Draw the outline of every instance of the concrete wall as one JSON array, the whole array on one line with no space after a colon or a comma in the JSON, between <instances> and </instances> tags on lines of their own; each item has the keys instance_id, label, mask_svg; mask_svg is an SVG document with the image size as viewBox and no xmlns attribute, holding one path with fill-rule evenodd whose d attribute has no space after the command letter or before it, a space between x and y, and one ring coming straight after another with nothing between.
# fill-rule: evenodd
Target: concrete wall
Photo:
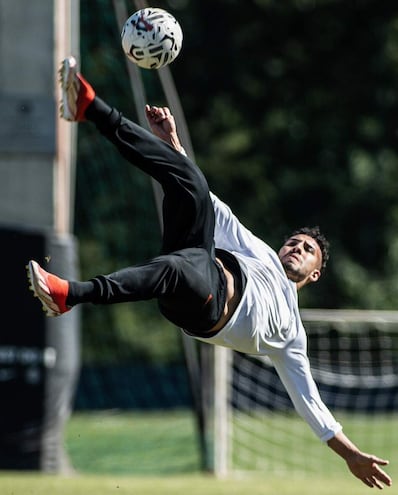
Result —
<instances>
[{"instance_id":1,"label":"concrete wall","mask_svg":"<svg viewBox=\"0 0 398 495\"><path fill-rule=\"evenodd\" d=\"M79 2L75 0L0 0L0 190L0 224L46 228L64 232L70 231L72 224L73 199L74 155L76 127L60 122L57 115L59 92L57 85L57 71L59 60L71 52L77 54L79 43Z\"/></svg>"}]
</instances>

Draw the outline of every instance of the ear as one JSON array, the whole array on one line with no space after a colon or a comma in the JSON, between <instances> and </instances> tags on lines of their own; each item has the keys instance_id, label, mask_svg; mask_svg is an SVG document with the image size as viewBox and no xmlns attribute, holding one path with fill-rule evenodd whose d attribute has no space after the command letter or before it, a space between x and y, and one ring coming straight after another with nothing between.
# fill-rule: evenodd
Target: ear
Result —
<instances>
[{"instance_id":1,"label":"ear","mask_svg":"<svg viewBox=\"0 0 398 495\"><path fill-rule=\"evenodd\" d=\"M321 274L320 270L316 269L310 274L309 278L310 282L315 283L313 282L317 282L321 275Z\"/></svg>"}]
</instances>

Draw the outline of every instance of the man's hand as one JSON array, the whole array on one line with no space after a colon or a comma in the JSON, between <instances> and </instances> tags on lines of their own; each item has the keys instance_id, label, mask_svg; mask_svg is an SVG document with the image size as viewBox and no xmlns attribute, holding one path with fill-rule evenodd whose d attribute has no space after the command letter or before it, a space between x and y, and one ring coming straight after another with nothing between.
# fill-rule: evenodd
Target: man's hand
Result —
<instances>
[{"instance_id":1,"label":"man's hand","mask_svg":"<svg viewBox=\"0 0 398 495\"><path fill-rule=\"evenodd\" d=\"M347 459L346 460L348 466L351 472L365 484L370 487L375 487L382 489L384 484L387 486L391 486L392 482L391 478L379 467L380 465L384 466L390 463L386 460L381 459L373 455L366 454L359 451L358 453Z\"/></svg>"},{"instance_id":2,"label":"man's hand","mask_svg":"<svg viewBox=\"0 0 398 495\"><path fill-rule=\"evenodd\" d=\"M347 438L343 432L339 432L331 439L327 443L332 449L345 460L352 474L361 480L365 484L370 487L376 487L383 490L384 485L388 486L392 486L392 481L389 475L382 470L379 466L389 465L389 462L373 455L367 454L362 452Z\"/></svg>"},{"instance_id":3,"label":"man's hand","mask_svg":"<svg viewBox=\"0 0 398 495\"><path fill-rule=\"evenodd\" d=\"M169 144L178 151L181 151L182 149L177 133L175 120L168 107L159 107L146 105L145 109L148 122L153 134Z\"/></svg>"}]
</instances>

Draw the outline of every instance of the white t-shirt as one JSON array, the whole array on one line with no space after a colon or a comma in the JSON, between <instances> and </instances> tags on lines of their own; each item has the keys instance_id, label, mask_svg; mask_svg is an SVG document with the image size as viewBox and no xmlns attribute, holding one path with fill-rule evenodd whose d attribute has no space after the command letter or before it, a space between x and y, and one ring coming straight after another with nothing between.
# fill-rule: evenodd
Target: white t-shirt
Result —
<instances>
[{"instance_id":1,"label":"white t-shirt","mask_svg":"<svg viewBox=\"0 0 398 495\"><path fill-rule=\"evenodd\" d=\"M227 347L243 353L269 357L288 392L298 413L304 418L315 433L323 441L327 441L342 429L321 399L318 389L313 379L307 355L307 338L299 313L296 284L288 279L276 252L242 225L228 206L211 193L216 218L215 237L216 247L231 252L237 259L247 278L246 286L239 304L228 323L213 337L197 339L204 342Z\"/></svg>"}]
</instances>

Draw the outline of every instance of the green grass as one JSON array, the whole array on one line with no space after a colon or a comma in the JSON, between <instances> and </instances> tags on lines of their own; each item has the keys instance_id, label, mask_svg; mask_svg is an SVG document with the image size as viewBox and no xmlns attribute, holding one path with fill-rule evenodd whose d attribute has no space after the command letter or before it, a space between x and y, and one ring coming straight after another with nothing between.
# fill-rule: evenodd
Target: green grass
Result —
<instances>
[{"instance_id":1,"label":"green grass","mask_svg":"<svg viewBox=\"0 0 398 495\"><path fill-rule=\"evenodd\" d=\"M346 464L317 438L306 424L296 413L286 414L277 414L268 412L253 414L234 414L234 434L235 442L233 450L233 461L235 469L261 471L271 473L287 473L291 476L302 476L304 470L306 475L311 478L313 474L332 473L336 475L344 475L346 471ZM398 440L398 414L381 414L375 415L338 413L338 417L344 428L345 433L363 450L387 459L392 463L392 469L398 473L398 467L394 465Z\"/></svg>"},{"instance_id":2,"label":"green grass","mask_svg":"<svg viewBox=\"0 0 398 495\"><path fill-rule=\"evenodd\" d=\"M283 478L263 475L246 479L239 479L217 480L211 477L203 475L192 475L145 477L92 475L86 475L67 478L59 476L50 476L27 474L15 475L3 472L0 476L0 494L5 495L140 495L285 495L333 495L340 494L361 495L372 492L359 481L348 475L344 477L327 477L313 476L309 479L297 479L291 480L287 475ZM393 488L387 493L395 493Z\"/></svg>"},{"instance_id":3,"label":"green grass","mask_svg":"<svg viewBox=\"0 0 398 495\"><path fill-rule=\"evenodd\" d=\"M66 430L66 445L73 465L79 472L86 473L145 475L196 473L200 468L200 458L193 414L184 410L175 412L125 412L121 413L115 412L80 414L74 414Z\"/></svg>"},{"instance_id":4,"label":"green grass","mask_svg":"<svg viewBox=\"0 0 398 495\"><path fill-rule=\"evenodd\" d=\"M277 475L265 470L249 475L245 474L221 480L199 472L200 460L197 445L194 419L189 411L151 413L115 412L80 414L74 414L67 426L65 438L67 450L75 470L70 476L17 472L10 473L6 472L0 473L0 495L7 495L128 495L276 495L333 495L337 493L355 495L370 493L368 488L350 474L342 461L316 440L311 455L315 464L322 459L322 450L327 451L333 461L339 464L341 472L324 470L301 476L288 472ZM394 437L398 421L394 416L389 416L375 425L384 441L390 432L391 444L390 454L394 452L397 444ZM358 443L367 442L369 420L357 418L351 425L349 417L343 419L348 429L356 429ZM267 418L263 418L263 428L277 430L282 428L305 429L305 425L299 420L293 419L283 422L276 418L267 424ZM269 455L276 448L264 440L263 455ZM286 458L295 456L294 450L287 443L284 453ZM394 470L398 478L397 468L392 455L392 465L386 469L394 477ZM313 447L307 444L302 450L305 456L305 447ZM393 488L385 493L395 493Z\"/></svg>"},{"instance_id":5,"label":"green grass","mask_svg":"<svg viewBox=\"0 0 398 495\"><path fill-rule=\"evenodd\" d=\"M201 463L194 417L190 411L161 412L106 412L82 414L74 414L67 426L65 440L68 453L74 467L81 474L133 475L144 476L199 474ZM297 415L257 414L257 416L235 415L233 459L235 469L245 473L249 470L264 473L299 478L305 476L332 474L336 476L345 476L347 472L345 463L320 441L315 436L309 428ZM347 415L339 417L346 432L361 449L389 459L392 464L386 470L392 474L398 471L394 461L398 442L398 415L391 414L386 416Z\"/></svg>"}]
</instances>

